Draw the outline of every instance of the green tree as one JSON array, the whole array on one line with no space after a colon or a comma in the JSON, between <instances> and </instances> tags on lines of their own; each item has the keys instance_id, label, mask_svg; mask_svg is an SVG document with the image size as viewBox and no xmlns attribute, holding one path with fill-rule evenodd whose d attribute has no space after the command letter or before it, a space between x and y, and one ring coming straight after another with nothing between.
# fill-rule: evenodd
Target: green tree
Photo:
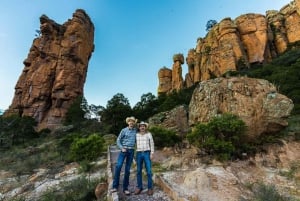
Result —
<instances>
[{"instance_id":1,"label":"green tree","mask_svg":"<svg viewBox=\"0 0 300 201\"><path fill-rule=\"evenodd\" d=\"M22 143L24 144L26 140L28 140L39 136L35 130L35 125L36 127L37 123L32 117L27 116L21 117L13 115L12 116L6 117L0 117L0 129L1 127L0 138L3 140L11 142L10 144L15 145Z\"/></svg>"},{"instance_id":2,"label":"green tree","mask_svg":"<svg viewBox=\"0 0 300 201\"><path fill-rule=\"evenodd\" d=\"M106 106L100 113L101 118L101 122L109 126L109 132L116 134L120 134L119 133L124 126L126 126L126 122L125 121L126 117L134 115L133 114L133 112L131 108L128 100L123 94L119 93L117 93L117 94L113 96L113 98L109 100Z\"/></svg>"},{"instance_id":3,"label":"green tree","mask_svg":"<svg viewBox=\"0 0 300 201\"><path fill-rule=\"evenodd\" d=\"M208 20L206 24L206 31L209 31L216 23L217 25L217 21L215 20L214 20L210 19L212 20Z\"/></svg>"},{"instance_id":4,"label":"green tree","mask_svg":"<svg viewBox=\"0 0 300 201\"><path fill-rule=\"evenodd\" d=\"M88 107L86 99L82 96L78 96L70 106L68 109L64 122L65 125L67 125L71 124L75 126L81 125L80 124L81 122L85 120L85 115L88 109L87 109Z\"/></svg>"},{"instance_id":5,"label":"green tree","mask_svg":"<svg viewBox=\"0 0 300 201\"><path fill-rule=\"evenodd\" d=\"M150 117L157 113L158 107L157 109L158 102L157 98L151 93L150 92L146 94L144 94L142 95L140 100L133 108L133 112L135 117L141 120L146 120Z\"/></svg>"},{"instance_id":6,"label":"green tree","mask_svg":"<svg viewBox=\"0 0 300 201\"><path fill-rule=\"evenodd\" d=\"M174 91L171 93L167 95L165 94L159 96L158 99L158 112L162 112L170 110L174 108L179 105L189 105L192 95L194 90L197 85L196 84L190 87L178 91Z\"/></svg>"}]
</instances>

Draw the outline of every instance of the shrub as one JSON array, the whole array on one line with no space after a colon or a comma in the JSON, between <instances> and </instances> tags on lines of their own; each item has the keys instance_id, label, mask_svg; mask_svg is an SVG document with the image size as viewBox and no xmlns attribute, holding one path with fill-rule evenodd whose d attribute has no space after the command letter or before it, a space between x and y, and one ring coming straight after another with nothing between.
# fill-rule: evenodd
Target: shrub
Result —
<instances>
[{"instance_id":1,"label":"shrub","mask_svg":"<svg viewBox=\"0 0 300 201\"><path fill-rule=\"evenodd\" d=\"M86 160L91 161L95 159L99 156L103 149L104 141L104 139L100 136L96 134L92 134L86 138L79 138L75 139L71 145L70 150L71 159L75 161L79 161Z\"/></svg>"},{"instance_id":2,"label":"shrub","mask_svg":"<svg viewBox=\"0 0 300 201\"><path fill-rule=\"evenodd\" d=\"M14 197L9 199L9 201L26 201L26 200L25 196L16 196Z\"/></svg>"},{"instance_id":3,"label":"shrub","mask_svg":"<svg viewBox=\"0 0 300 201\"><path fill-rule=\"evenodd\" d=\"M94 195L94 190L96 186L99 181L90 181L87 179L83 177L70 181L61 183L59 187L55 188L54 187L50 189L45 192L40 196L39 200L44 201L51 201L55 200L66 201L89 201L96 200L95 193Z\"/></svg>"},{"instance_id":4,"label":"shrub","mask_svg":"<svg viewBox=\"0 0 300 201\"><path fill-rule=\"evenodd\" d=\"M226 160L233 156L237 154L243 146L241 142L242 138L244 135L246 127L244 122L236 116L232 114L223 114L220 116L218 116L212 119L209 123L205 124L203 123L197 124L194 128L187 136L188 141L196 146L205 150L209 154L216 155L219 160Z\"/></svg>"},{"instance_id":5,"label":"shrub","mask_svg":"<svg viewBox=\"0 0 300 201\"><path fill-rule=\"evenodd\" d=\"M160 148L167 147L171 147L175 145L176 143L180 142L180 138L176 133L175 131L170 130L160 127L155 126L153 127L152 127L148 130L152 133L154 140L155 146Z\"/></svg>"},{"instance_id":6,"label":"shrub","mask_svg":"<svg viewBox=\"0 0 300 201\"><path fill-rule=\"evenodd\" d=\"M278 191L277 190L274 185L268 185L261 183L260 183L256 186L254 186L254 191L253 189L254 197L250 200L253 201L291 201L295 199L288 197L287 197L280 195Z\"/></svg>"},{"instance_id":7,"label":"shrub","mask_svg":"<svg viewBox=\"0 0 300 201\"><path fill-rule=\"evenodd\" d=\"M34 128L37 124L37 122L31 117L27 116L21 117L14 115L7 117L0 117L0 132L1 130L0 136L1 140L0 145L0 149L5 144L14 145L25 144L26 142L30 142L33 139L39 137L37 133L34 129ZM5 142L7 143L3 142L2 141L7 141Z\"/></svg>"}]
</instances>

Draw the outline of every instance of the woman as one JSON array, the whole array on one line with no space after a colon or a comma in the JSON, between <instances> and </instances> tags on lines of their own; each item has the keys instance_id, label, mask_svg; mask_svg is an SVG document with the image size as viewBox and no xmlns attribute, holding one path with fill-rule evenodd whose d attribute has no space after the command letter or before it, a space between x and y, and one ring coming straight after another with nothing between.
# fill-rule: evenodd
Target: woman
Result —
<instances>
[{"instance_id":1,"label":"woman","mask_svg":"<svg viewBox=\"0 0 300 201\"><path fill-rule=\"evenodd\" d=\"M153 190L152 171L152 167L151 160L153 156L154 152L154 143L153 138L151 133L147 131L148 125L148 123L141 121L143 122L140 122L138 127L139 129L136 135L136 150L137 176L137 188L135 191L135 195L140 194L143 189L142 178L142 173L143 163L145 163L148 181L148 189L147 194L149 195L153 195Z\"/></svg>"}]
</instances>

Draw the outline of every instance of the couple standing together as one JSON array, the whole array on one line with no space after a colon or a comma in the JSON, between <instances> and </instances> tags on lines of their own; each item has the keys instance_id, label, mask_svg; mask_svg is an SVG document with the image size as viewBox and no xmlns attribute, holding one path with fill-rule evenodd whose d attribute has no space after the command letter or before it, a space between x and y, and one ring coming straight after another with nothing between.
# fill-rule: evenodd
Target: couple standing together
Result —
<instances>
[{"instance_id":1,"label":"couple standing together","mask_svg":"<svg viewBox=\"0 0 300 201\"><path fill-rule=\"evenodd\" d=\"M147 131L148 124L142 121L138 124L138 128L134 127L137 121L134 117L127 117L125 122L129 125L122 129L117 139L117 145L121 150L121 151L118 157L114 175L113 184L111 192L116 192L119 186L120 174L122 166L126 159L125 170L123 184L123 191L126 196L131 194L128 188L129 184L130 168L133 160L134 154L135 144L136 146L136 153L137 175L137 185L134 194L140 194L143 189L142 176L142 171L143 163L145 163L148 181L148 188L147 195L153 195L153 187L151 161L154 151L154 143L153 138L151 133Z\"/></svg>"}]
</instances>

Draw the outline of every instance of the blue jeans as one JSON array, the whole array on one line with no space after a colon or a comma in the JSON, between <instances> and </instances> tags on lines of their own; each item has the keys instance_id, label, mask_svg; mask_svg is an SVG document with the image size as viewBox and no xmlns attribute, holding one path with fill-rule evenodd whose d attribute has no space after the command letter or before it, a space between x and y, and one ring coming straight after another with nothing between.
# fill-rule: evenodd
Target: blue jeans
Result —
<instances>
[{"instance_id":1,"label":"blue jeans","mask_svg":"<svg viewBox=\"0 0 300 201\"><path fill-rule=\"evenodd\" d=\"M148 189L152 189L153 188L152 175L152 166L150 156L150 151L146 151L144 152L137 152L136 158L137 166L137 188L141 190L143 190L142 175L143 162L144 162L146 169L148 181Z\"/></svg>"},{"instance_id":2,"label":"blue jeans","mask_svg":"<svg viewBox=\"0 0 300 201\"><path fill-rule=\"evenodd\" d=\"M114 176L113 184L113 188L119 189L117 188L119 187L120 173L125 159L126 159L124 176L123 185L123 191L128 190L130 171L130 170L134 155L134 149L127 149L126 152L120 152L119 156L118 157L116 166Z\"/></svg>"}]
</instances>

